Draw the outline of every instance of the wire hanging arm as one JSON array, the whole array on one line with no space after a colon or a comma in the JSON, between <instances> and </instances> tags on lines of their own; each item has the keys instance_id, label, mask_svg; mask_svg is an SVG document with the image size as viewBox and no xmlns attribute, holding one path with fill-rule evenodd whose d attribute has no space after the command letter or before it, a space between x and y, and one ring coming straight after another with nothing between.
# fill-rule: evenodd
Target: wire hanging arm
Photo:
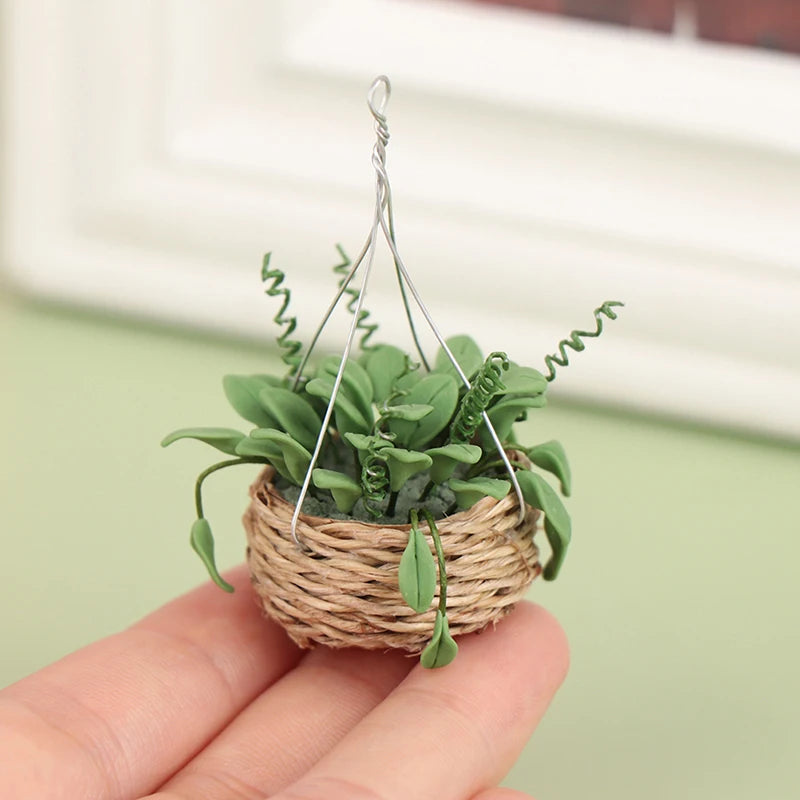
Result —
<instances>
[{"instance_id":1,"label":"wire hanging arm","mask_svg":"<svg viewBox=\"0 0 800 800\"><path fill-rule=\"evenodd\" d=\"M390 237L385 219L381 217L381 225L387 242L392 250L400 272L425 319L443 350L467 389L471 388L471 383L459 364L432 318L401 259L396 247ZM487 413L483 411L482 417L510 479L519 503L520 522L524 519L526 506L524 500L523 494L514 470L497 433Z\"/></svg>"}]
</instances>

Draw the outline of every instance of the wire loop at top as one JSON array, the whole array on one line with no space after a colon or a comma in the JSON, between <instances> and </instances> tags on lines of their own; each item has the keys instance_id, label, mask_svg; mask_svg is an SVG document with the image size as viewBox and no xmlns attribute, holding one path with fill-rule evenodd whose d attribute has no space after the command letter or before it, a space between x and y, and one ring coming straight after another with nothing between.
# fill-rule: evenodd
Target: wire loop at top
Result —
<instances>
[{"instance_id":1,"label":"wire loop at top","mask_svg":"<svg viewBox=\"0 0 800 800\"><path fill-rule=\"evenodd\" d=\"M387 76L383 75L379 75L372 83L368 91L367 100L370 111L377 120L385 121L385 112L391 93L391 84Z\"/></svg>"}]
</instances>

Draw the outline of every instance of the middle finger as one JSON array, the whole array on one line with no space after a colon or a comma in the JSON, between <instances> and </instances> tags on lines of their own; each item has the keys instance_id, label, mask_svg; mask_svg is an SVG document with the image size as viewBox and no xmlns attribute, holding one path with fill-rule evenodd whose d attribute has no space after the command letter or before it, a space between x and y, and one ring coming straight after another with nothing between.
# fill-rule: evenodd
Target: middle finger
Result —
<instances>
[{"instance_id":1,"label":"middle finger","mask_svg":"<svg viewBox=\"0 0 800 800\"><path fill-rule=\"evenodd\" d=\"M151 800L173 800L202 797L206 800L229 800L233 797L259 797L276 793L296 780L326 753L397 686L414 665L415 660L399 653L388 654L353 650L335 651L319 647L307 655L296 668L285 676L249 706L202 752L168 782Z\"/></svg>"}]
</instances>

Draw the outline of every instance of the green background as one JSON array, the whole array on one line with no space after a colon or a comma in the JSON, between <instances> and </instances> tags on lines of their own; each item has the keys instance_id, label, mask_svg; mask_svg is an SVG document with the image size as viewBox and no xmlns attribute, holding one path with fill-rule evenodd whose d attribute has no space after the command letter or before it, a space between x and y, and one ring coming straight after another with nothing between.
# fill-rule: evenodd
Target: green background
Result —
<instances>
[{"instance_id":1,"label":"green background","mask_svg":"<svg viewBox=\"0 0 800 800\"><path fill-rule=\"evenodd\" d=\"M570 456L575 477L573 547L557 583L536 582L529 595L559 616L572 643L572 670L565 686L507 782L544 800L551 798L745 799L797 797L796 756L800 746L800 627L798 623L800 536L796 503L800 487L800 450L797 446L570 404L557 398L529 422L531 441L560 438ZM0 686L100 636L120 629L176 594L204 580L204 570L188 546L194 475L211 461L203 444L188 442L162 452L157 443L171 429L191 425L240 425L221 393L220 378L223 373L266 371L278 365L270 349L29 304L0 291L0 533L3 553L0 559ZM242 559L243 538L238 521L246 501L249 467L221 473L208 481L206 507L217 532L219 560L224 567Z\"/></svg>"}]
</instances>

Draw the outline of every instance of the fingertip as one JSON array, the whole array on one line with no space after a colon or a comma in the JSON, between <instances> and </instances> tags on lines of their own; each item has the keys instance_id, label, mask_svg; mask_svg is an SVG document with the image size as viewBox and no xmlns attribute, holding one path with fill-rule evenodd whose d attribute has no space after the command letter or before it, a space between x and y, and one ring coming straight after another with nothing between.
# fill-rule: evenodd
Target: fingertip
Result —
<instances>
[{"instance_id":1,"label":"fingertip","mask_svg":"<svg viewBox=\"0 0 800 800\"><path fill-rule=\"evenodd\" d=\"M562 684L569 670L571 658L571 650L567 634L557 618L552 613L542 606L528 601L522 601L514 612L519 614L535 632L534 637L539 646L540 653L543 649L548 655L548 663L551 668L553 679L558 687Z\"/></svg>"},{"instance_id":2,"label":"fingertip","mask_svg":"<svg viewBox=\"0 0 800 800\"><path fill-rule=\"evenodd\" d=\"M517 673L521 670L529 674L537 683L549 688L554 692L563 682L569 669L570 649L565 631L554 615L540 605L527 601L520 601L514 610L493 627L481 633L460 637L458 643L466 650L479 646L487 650L486 656L496 661L496 669L502 674ZM458 663L460 655L453 664Z\"/></svg>"}]
</instances>

